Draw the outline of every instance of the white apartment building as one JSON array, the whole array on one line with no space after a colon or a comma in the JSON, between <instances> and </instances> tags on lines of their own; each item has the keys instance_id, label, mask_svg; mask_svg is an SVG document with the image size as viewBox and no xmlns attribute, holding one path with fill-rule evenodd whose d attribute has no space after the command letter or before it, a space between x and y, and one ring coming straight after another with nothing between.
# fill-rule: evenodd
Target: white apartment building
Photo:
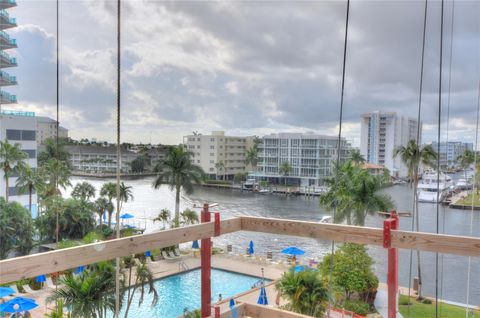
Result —
<instances>
[{"instance_id":1,"label":"white apartment building","mask_svg":"<svg viewBox=\"0 0 480 318\"><path fill-rule=\"evenodd\" d=\"M191 159L193 163L201 167L211 178L216 177L221 177L225 176L226 179L233 179L234 174L248 172L249 167L245 164L246 154L247 150L253 146L254 136L226 136L223 131L214 131L209 135L202 135L200 134L184 136L183 141L184 146L192 155ZM224 163L224 171L217 169L217 163Z\"/></svg>"},{"instance_id":2,"label":"white apartment building","mask_svg":"<svg viewBox=\"0 0 480 318\"><path fill-rule=\"evenodd\" d=\"M36 124L35 113L31 112L10 111L4 110L0 112L0 140L7 141L12 144L19 144L21 148L28 156L26 163L33 168L37 168L37 154L36 131ZM16 186L17 176L9 177L9 201L16 201L28 208L29 202L29 197L28 193L20 194ZM0 196L5 197L6 191L6 185L4 175L2 170L0 170ZM35 214L37 201L37 196L35 193L32 197L32 213Z\"/></svg>"},{"instance_id":3,"label":"white apartment building","mask_svg":"<svg viewBox=\"0 0 480 318\"><path fill-rule=\"evenodd\" d=\"M448 142L440 142L440 165L443 167L447 167L458 166L458 157L464 153L466 149L473 151L473 143L466 143L458 141L450 141ZM438 142L432 142L431 147L436 151L438 151Z\"/></svg>"},{"instance_id":4,"label":"white apartment building","mask_svg":"<svg viewBox=\"0 0 480 318\"><path fill-rule=\"evenodd\" d=\"M291 185L308 186L319 186L323 185L323 179L330 177L333 164L337 159L338 137L313 134L291 133L280 133L264 136L262 139L263 143L259 144L259 157L258 170L254 175L260 178L275 183L283 182L284 176L279 173L279 169L284 162L288 162L292 168L292 172L287 175L287 184ZM349 158L351 145L342 137L340 148L340 159L342 163Z\"/></svg>"},{"instance_id":5,"label":"white apartment building","mask_svg":"<svg viewBox=\"0 0 480 318\"><path fill-rule=\"evenodd\" d=\"M398 115L394 112L385 112L376 111L363 114L361 120L361 133L360 152L369 164L370 163L383 166L389 170L392 176L399 177L406 177L408 173L407 168L401 161L400 157L393 158L394 149L399 146L406 146L409 140L416 139L418 122L416 119L408 118ZM417 143L421 144L421 140Z\"/></svg>"},{"instance_id":6,"label":"white apartment building","mask_svg":"<svg viewBox=\"0 0 480 318\"><path fill-rule=\"evenodd\" d=\"M36 116L37 124L37 128L36 126L37 134L37 146L43 145L46 139L50 138L55 139L56 137L56 120L52 119L48 117ZM60 125L58 133L59 138L68 138L68 130Z\"/></svg>"}]
</instances>

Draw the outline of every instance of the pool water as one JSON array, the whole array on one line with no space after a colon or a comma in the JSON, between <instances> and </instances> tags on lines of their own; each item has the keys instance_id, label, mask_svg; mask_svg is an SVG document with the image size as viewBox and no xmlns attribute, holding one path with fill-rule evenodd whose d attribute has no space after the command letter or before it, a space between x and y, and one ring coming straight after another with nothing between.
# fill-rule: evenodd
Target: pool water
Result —
<instances>
[{"instance_id":1,"label":"pool water","mask_svg":"<svg viewBox=\"0 0 480 318\"><path fill-rule=\"evenodd\" d=\"M185 308L192 311L201 307L201 273L200 269L190 271L178 274L155 281L155 286L160 299L154 307L151 306L152 299L152 295L148 294L148 287L147 287L142 305L139 308L138 304L140 293L136 292L130 308L128 317L136 318L145 317L168 318L174 318L183 315ZM252 285L259 281L261 278L212 268L211 273L212 303L217 302L220 293L223 299L228 298L251 289ZM120 317L124 317L126 308L122 308Z\"/></svg>"}]
</instances>

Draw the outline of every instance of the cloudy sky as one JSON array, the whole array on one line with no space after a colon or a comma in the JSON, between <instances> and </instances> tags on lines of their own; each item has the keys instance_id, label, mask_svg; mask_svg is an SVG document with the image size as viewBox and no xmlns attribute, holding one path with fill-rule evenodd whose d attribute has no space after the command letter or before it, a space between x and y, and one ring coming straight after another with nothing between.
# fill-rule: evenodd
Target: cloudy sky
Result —
<instances>
[{"instance_id":1,"label":"cloudy sky","mask_svg":"<svg viewBox=\"0 0 480 318\"><path fill-rule=\"evenodd\" d=\"M207 133L212 130L225 130L228 134L257 135L278 131L315 132L336 135L338 128L342 55L346 5L344 1L277 2L273 1L175 2L129 0L122 3L122 140L131 142L180 143L183 135L196 131ZM424 1L352 1L346 75L344 136L359 144L359 118L361 113L374 110L393 111L415 117L417 113ZM60 2L60 120L74 138L85 137L113 141L115 137L115 42L116 38L115 1L81 1ZM9 90L17 94L20 102L14 109L34 110L37 114L54 117L55 111L55 1L17 0L19 6L8 11L16 17L20 27L8 31L20 44L15 53L20 67L9 70L18 77L19 85ZM449 139L473 140L480 69L480 1L456 1L454 13L449 130ZM422 115L424 126L424 140L434 140L437 131L440 21L440 1L429 1L424 101ZM452 8L452 1L445 1L444 68L442 138L446 138Z\"/></svg>"}]
</instances>

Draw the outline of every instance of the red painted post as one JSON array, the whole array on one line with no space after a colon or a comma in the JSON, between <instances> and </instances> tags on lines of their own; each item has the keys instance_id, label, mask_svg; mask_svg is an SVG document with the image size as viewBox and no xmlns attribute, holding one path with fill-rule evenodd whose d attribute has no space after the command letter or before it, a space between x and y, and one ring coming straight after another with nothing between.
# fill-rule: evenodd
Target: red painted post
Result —
<instances>
[{"instance_id":1,"label":"red painted post","mask_svg":"<svg viewBox=\"0 0 480 318\"><path fill-rule=\"evenodd\" d=\"M201 317L206 318L211 316L211 238L201 239ZM209 210L209 204L205 203L202 210L201 215L201 222L204 223L210 222L211 218Z\"/></svg>"},{"instance_id":2,"label":"red painted post","mask_svg":"<svg viewBox=\"0 0 480 318\"><path fill-rule=\"evenodd\" d=\"M397 303L398 281L398 248L391 248L391 230L397 230L399 226L399 221L398 216L395 211L391 211L391 214L389 219L384 220L384 240L383 244L385 248L388 248L388 272L387 276L388 292L388 318L395 318L397 310Z\"/></svg>"},{"instance_id":3,"label":"red painted post","mask_svg":"<svg viewBox=\"0 0 480 318\"><path fill-rule=\"evenodd\" d=\"M220 318L220 308L217 304L215 307L214 305L214 318Z\"/></svg>"}]
</instances>

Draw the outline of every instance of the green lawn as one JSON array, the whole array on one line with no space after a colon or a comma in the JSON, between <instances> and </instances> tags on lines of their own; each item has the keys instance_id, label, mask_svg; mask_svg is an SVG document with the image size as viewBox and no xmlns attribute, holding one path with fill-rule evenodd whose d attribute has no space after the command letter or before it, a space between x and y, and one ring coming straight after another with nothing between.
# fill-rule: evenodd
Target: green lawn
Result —
<instances>
[{"instance_id":1,"label":"green lawn","mask_svg":"<svg viewBox=\"0 0 480 318\"><path fill-rule=\"evenodd\" d=\"M411 299L412 304L410 308L410 316L408 316L408 305L399 305L400 313L406 318L416 318L431 317L435 317L435 303L429 304L425 304L418 302L413 298ZM450 318L465 317L465 310L464 308L451 305L443 303L439 303L439 317L446 318ZM407 296L401 295L400 298L400 304L407 302ZM480 317L480 311L474 311L475 315L474 317Z\"/></svg>"},{"instance_id":2,"label":"green lawn","mask_svg":"<svg viewBox=\"0 0 480 318\"><path fill-rule=\"evenodd\" d=\"M464 205L471 206L472 202L472 195L474 200L473 202L475 206L480 206L480 195L474 194L470 194L465 198L457 201L456 204L460 205Z\"/></svg>"}]
</instances>

